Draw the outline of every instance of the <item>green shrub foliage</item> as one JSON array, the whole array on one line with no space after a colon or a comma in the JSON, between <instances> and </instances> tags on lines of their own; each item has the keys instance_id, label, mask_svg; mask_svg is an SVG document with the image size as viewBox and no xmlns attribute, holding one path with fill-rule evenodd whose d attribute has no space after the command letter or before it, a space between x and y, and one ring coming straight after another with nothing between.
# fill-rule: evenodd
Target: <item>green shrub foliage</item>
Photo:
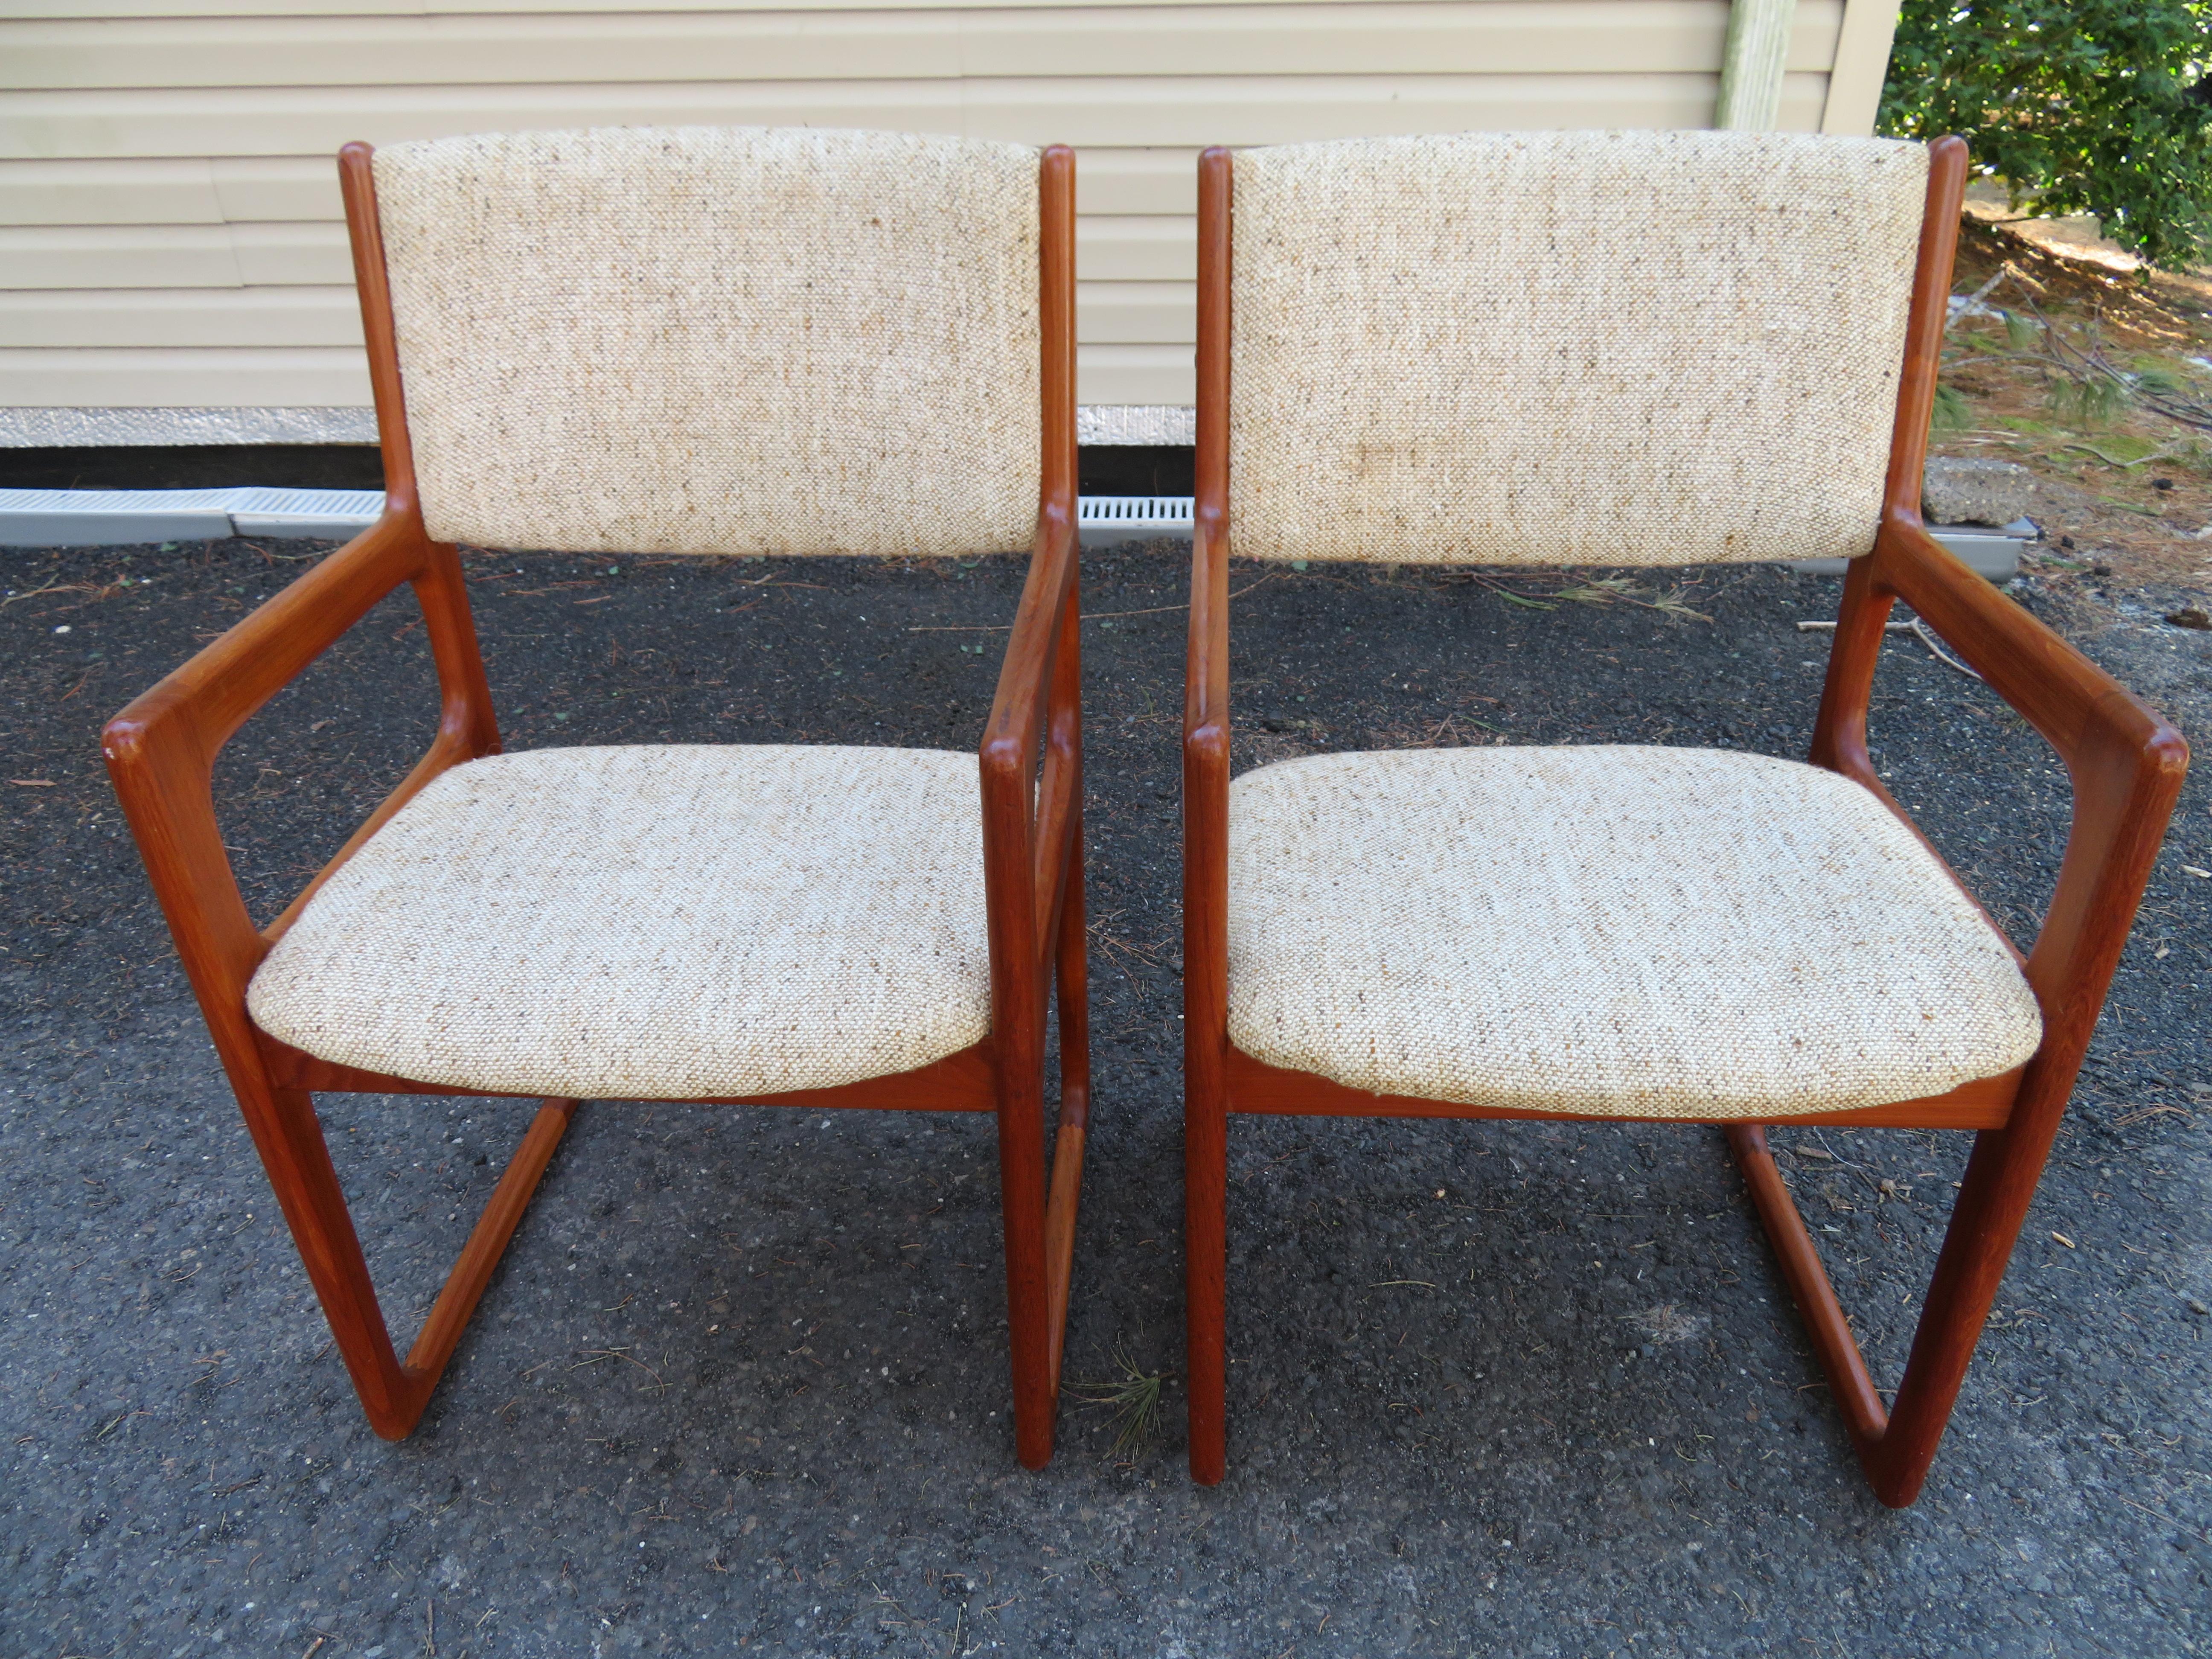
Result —
<instances>
[{"instance_id":1,"label":"green shrub foliage","mask_svg":"<svg viewBox=\"0 0 2212 1659\"><path fill-rule=\"evenodd\" d=\"M1953 132L1968 141L1977 168L2008 181L2016 209L2057 215L2090 212L2102 219L2108 236L2161 265L2202 260L2212 242L2212 83L2203 73L2212 57L2212 3L2178 0L1904 0L1881 110L1881 131L1923 140Z\"/></svg>"}]
</instances>

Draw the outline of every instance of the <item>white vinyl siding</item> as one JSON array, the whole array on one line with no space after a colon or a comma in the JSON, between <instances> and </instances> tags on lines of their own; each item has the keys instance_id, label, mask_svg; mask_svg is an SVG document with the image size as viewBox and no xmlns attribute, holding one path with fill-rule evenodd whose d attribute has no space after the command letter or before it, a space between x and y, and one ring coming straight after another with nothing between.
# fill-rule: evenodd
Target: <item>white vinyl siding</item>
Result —
<instances>
[{"instance_id":1,"label":"white vinyl siding","mask_svg":"<svg viewBox=\"0 0 2212 1659\"><path fill-rule=\"evenodd\" d=\"M356 407L368 400L333 152L356 137L379 143L469 131L620 124L797 124L943 131L1079 147L1079 397L1085 404L1188 404L1193 388L1194 158L1200 147L1395 132L1539 127L1702 127L1711 123L1727 0L1258 0L1200 4L839 4L782 0L773 7L662 0L635 14L587 4L376 0L21 0L0 40L0 405L17 407ZM1895 7L1868 0L1799 0L1780 118L1788 130L1866 131Z\"/></svg>"}]
</instances>

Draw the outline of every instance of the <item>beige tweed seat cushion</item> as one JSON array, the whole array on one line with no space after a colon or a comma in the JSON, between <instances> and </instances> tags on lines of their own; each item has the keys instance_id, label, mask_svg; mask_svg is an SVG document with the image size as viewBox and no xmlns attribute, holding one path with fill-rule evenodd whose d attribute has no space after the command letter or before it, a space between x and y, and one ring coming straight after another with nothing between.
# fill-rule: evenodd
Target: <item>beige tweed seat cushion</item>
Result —
<instances>
[{"instance_id":1,"label":"beige tweed seat cushion","mask_svg":"<svg viewBox=\"0 0 2212 1659\"><path fill-rule=\"evenodd\" d=\"M475 760L437 778L341 867L278 942L249 986L248 1007L261 1029L321 1059L464 1089L592 1098L732 1097L839 1085L919 1067L972 1045L989 1032L990 1005L977 764L972 754L854 746L673 745L555 749Z\"/></svg>"},{"instance_id":2,"label":"beige tweed seat cushion","mask_svg":"<svg viewBox=\"0 0 2212 1659\"><path fill-rule=\"evenodd\" d=\"M1727 751L1636 746L1528 747L1333 754L1270 765L1235 780L1230 795L1229 1036L1255 1059L1376 1092L1543 1113L1695 1119L1771 1119L1924 1098L2022 1064L2040 1042L2039 1006L2002 938L1912 834L1869 792L1837 775L1796 763Z\"/></svg>"}]
</instances>

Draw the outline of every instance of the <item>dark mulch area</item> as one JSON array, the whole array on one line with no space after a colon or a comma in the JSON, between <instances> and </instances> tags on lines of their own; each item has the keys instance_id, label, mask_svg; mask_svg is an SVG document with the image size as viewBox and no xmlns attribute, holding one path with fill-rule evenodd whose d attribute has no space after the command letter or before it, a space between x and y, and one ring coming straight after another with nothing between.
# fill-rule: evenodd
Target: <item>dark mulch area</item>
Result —
<instances>
[{"instance_id":1,"label":"dark mulch area","mask_svg":"<svg viewBox=\"0 0 2212 1659\"><path fill-rule=\"evenodd\" d=\"M383 489L381 452L371 444L206 445L21 447L0 449L0 488L85 489L216 489L239 485L355 490Z\"/></svg>"},{"instance_id":2,"label":"dark mulch area","mask_svg":"<svg viewBox=\"0 0 2212 1659\"><path fill-rule=\"evenodd\" d=\"M380 450L370 444L214 445L0 447L0 488L88 489L195 489L249 485L343 489L380 489L385 486ZM1079 451L1079 483L1085 495L1189 495L1193 488L1194 452L1189 446L1088 446Z\"/></svg>"},{"instance_id":3,"label":"dark mulch area","mask_svg":"<svg viewBox=\"0 0 2212 1659\"><path fill-rule=\"evenodd\" d=\"M592 1652L1231 1654L2197 1653L2212 1626L2212 1464L2208 1464L2207 908L2207 787L2193 781L2058 1150L1924 1500L1891 1514L1867 1493L1715 1131L1258 1120L1233 1132L1232 1472L1213 1492L1188 1484L1175 1383L1158 1442L1117 1462L1108 1413L1068 1407L1054 1467L1030 1475L1010 1455L989 1122L605 1103L583 1109L420 1431L393 1447L368 1433L207 1045L96 757L100 719L299 569L306 544L9 553L4 636L6 967L14 1032L0 1079L3 1650L27 1654L568 1655ZM1484 580L1362 570L1237 572L1239 763L1312 750L1456 742L1663 741L1802 753L1826 642L1794 623L1832 614L1837 584L1763 568L1699 574L1680 596L1705 623L1622 603L1530 609ZM472 558L478 618L509 744L814 739L969 746L988 705L1002 633L923 630L1004 622L1019 586L1017 562L768 564ZM1177 806L1182 555L1171 545L1091 556L1086 581L1097 1108L1067 1366L1076 1380L1180 1365ZM416 755L431 729L430 669L410 599L382 607L239 738L222 764L223 821L256 913L273 912ZM1889 645L1875 720L1892 785L2016 933L2027 933L2052 880L2068 798L2057 766L1990 696L1903 637ZM521 1103L330 1097L325 1116L397 1324L419 1316L529 1111ZM1964 1148L1963 1137L1826 1130L1777 1135L1879 1376L1899 1369ZM2064 598L2025 594L2194 726L2212 641L2159 623L2156 599Z\"/></svg>"}]
</instances>

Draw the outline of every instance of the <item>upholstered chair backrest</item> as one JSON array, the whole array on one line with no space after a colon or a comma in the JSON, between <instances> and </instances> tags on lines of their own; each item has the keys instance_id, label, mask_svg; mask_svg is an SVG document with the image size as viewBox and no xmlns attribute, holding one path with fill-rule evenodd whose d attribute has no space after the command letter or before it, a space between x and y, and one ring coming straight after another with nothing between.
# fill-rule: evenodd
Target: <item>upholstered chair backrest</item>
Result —
<instances>
[{"instance_id":1,"label":"upholstered chair backrest","mask_svg":"<svg viewBox=\"0 0 2212 1659\"><path fill-rule=\"evenodd\" d=\"M1873 545L1892 434L1929 166L1923 146L1882 141L1744 132L1527 132L1350 141L1243 150L1234 157L1229 459L1233 549L1245 556L1516 564L1679 564L1858 556Z\"/></svg>"},{"instance_id":2,"label":"upholstered chair backrest","mask_svg":"<svg viewBox=\"0 0 2212 1659\"><path fill-rule=\"evenodd\" d=\"M514 548L697 554L963 553L1027 547L1036 523L1040 477L1039 152L1023 147L947 137L805 130L674 128L518 133L400 143L373 160L408 422L426 525L433 538Z\"/></svg>"}]
</instances>

